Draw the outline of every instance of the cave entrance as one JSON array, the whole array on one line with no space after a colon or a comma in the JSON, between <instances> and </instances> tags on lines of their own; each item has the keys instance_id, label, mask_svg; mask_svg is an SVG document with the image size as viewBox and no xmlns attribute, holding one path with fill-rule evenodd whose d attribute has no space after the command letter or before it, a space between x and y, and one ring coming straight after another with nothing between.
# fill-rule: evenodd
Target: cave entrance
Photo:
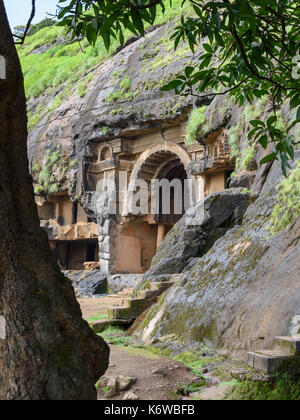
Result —
<instances>
[{"instance_id":1,"label":"cave entrance","mask_svg":"<svg viewBox=\"0 0 300 420\"><path fill-rule=\"evenodd\" d=\"M185 202L188 186L186 181L189 177L186 169L191 162L191 157L185 148L171 142L160 142L145 150L136 161L130 176L130 184L134 186L138 180L146 181L148 188L148 209L146 214L131 215L115 228L114 232L111 236L111 253L110 257L112 273L143 273L148 270L159 246L165 236L184 214ZM153 183L155 191L155 202L153 207ZM164 180L168 183L159 183Z\"/></svg>"},{"instance_id":2,"label":"cave entrance","mask_svg":"<svg viewBox=\"0 0 300 420\"><path fill-rule=\"evenodd\" d=\"M146 167L142 167L143 174L147 173L147 180L150 184L153 179L159 181L168 180L167 186L163 182L156 195L158 197L157 210L156 214L149 214L143 217L133 219L127 223L117 226L111 241L111 248L113 251L113 257L114 273L144 273L149 269L153 258L157 250L165 236L180 219L184 215L185 201L187 183L185 182L188 178L184 165L176 155L167 155L167 161L162 161L163 153L155 156L156 160L152 157L146 163ZM149 211L151 207L151 198L149 195ZM150 171L154 171L150 179Z\"/></svg>"},{"instance_id":3,"label":"cave entrance","mask_svg":"<svg viewBox=\"0 0 300 420\"><path fill-rule=\"evenodd\" d=\"M88 240L66 241L51 241L50 245L55 255L59 265L62 270L84 270L84 263L89 262L99 262L99 248L97 239L95 240Z\"/></svg>"},{"instance_id":4,"label":"cave entrance","mask_svg":"<svg viewBox=\"0 0 300 420\"><path fill-rule=\"evenodd\" d=\"M157 177L159 181L165 179L172 185L170 189L170 203L165 203L163 202L166 198L164 189L160 186L159 193L159 212L154 217L157 224L157 250L167 234L178 221L180 220L184 213L184 207L186 191L186 187L187 173L183 164L179 159L175 158L175 159L166 163L161 169ZM165 212L164 210L165 204L166 204L170 211Z\"/></svg>"}]
</instances>

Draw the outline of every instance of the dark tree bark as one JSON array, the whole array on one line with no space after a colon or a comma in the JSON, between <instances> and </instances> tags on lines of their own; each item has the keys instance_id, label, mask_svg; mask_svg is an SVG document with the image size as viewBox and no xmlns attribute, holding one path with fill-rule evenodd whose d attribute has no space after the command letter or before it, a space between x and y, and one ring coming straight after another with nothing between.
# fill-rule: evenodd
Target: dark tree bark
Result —
<instances>
[{"instance_id":1,"label":"dark tree bark","mask_svg":"<svg viewBox=\"0 0 300 420\"><path fill-rule=\"evenodd\" d=\"M105 342L94 334L82 317L81 312L70 283L60 271L50 249L46 235L41 229L34 200L32 180L29 174L26 150L27 129L26 106L22 73L6 15L3 0L0 0L0 54L6 58L7 70L7 80L0 80L1 105L0 110L0 315L5 318L7 324L5 340L0 338L0 399L40 400L79 400L96 399L95 383L108 367L109 349Z\"/></svg>"}]
</instances>

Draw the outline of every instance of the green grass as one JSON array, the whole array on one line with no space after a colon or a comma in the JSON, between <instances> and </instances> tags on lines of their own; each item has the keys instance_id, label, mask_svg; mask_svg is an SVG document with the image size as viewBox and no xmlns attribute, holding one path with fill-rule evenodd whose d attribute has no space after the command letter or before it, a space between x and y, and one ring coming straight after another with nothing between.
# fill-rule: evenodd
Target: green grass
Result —
<instances>
[{"instance_id":1,"label":"green grass","mask_svg":"<svg viewBox=\"0 0 300 420\"><path fill-rule=\"evenodd\" d=\"M102 338L110 344L121 346L126 346L128 350L132 349L133 351L137 349L142 353L146 355L152 355L160 357L165 357L176 361L184 365L190 369L194 374L200 376L202 379L201 369L207 364L213 362L217 362L223 359L219 357L206 358L208 357L203 357L201 351L196 353L190 352L184 352L177 356L173 356L171 351L167 349L163 349L159 347L146 346L141 343L135 342L131 336L127 335L125 331L122 328L109 326L109 327L99 334Z\"/></svg>"},{"instance_id":2,"label":"green grass","mask_svg":"<svg viewBox=\"0 0 300 420\"><path fill-rule=\"evenodd\" d=\"M132 344L132 338L128 335L126 334L122 328L110 326L109 327L105 329L102 333L98 334L100 336L106 341L110 344L120 346L128 346L131 342Z\"/></svg>"},{"instance_id":3,"label":"green grass","mask_svg":"<svg viewBox=\"0 0 300 420\"><path fill-rule=\"evenodd\" d=\"M106 319L108 319L108 314L99 314L97 315L96 315L87 319L87 322L90 322L88 323L98 321Z\"/></svg>"},{"instance_id":4,"label":"green grass","mask_svg":"<svg viewBox=\"0 0 300 420\"><path fill-rule=\"evenodd\" d=\"M63 188L66 187L65 183L67 180L67 174L72 167L75 161L71 161L70 157L62 151L61 146L59 146L54 149L47 149L44 159L44 163L43 167L37 162L33 163L32 172L33 178L35 182L35 192L37 195L42 194L52 194L56 193Z\"/></svg>"},{"instance_id":5,"label":"green grass","mask_svg":"<svg viewBox=\"0 0 300 420\"><path fill-rule=\"evenodd\" d=\"M203 130L201 130L202 125L206 122L206 118L205 113L207 107L205 106L199 108L195 108L191 113L188 120L186 128L186 135L185 140L187 145L189 145L197 142L197 138L199 138L204 134Z\"/></svg>"},{"instance_id":6,"label":"green grass","mask_svg":"<svg viewBox=\"0 0 300 420\"><path fill-rule=\"evenodd\" d=\"M175 356L175 360L185 365L186 366L195 374L202 377L201 370L206 364L211 363L215 363L222 360L222 358L218 357L209 358L205 357L203 357L201 352L196 353L190 352L185 352L176 357Z\"/></svg>"},{"instance_id":7,"label":"green grass","mask_svg":"<svg viewBox=\"0 0 300 420\"><path fill-rule=\"evenodd\" d=\"M256 145L251 145L253 146L249 146L242 154L241 159L241 169L244 170L248 171L252 171L257 169L256 157L257 147L254 146Z\"/></svg>"},{"instance_id":8,"label":"green grass","mask_svg":"<svg viewBox=\"0 0 300 420\"><path fill-rule=\"evenodd\" d=\"M77 88L79 96L84 96L88 84L85 79L87 72L96 68L115 52L120 43L116 40L113 41L109 53L105 47L103 41L99 38L94 47L90 46L86 40L82 41L81 46L76 42L65 46L67 40L66 29L62 27L54 26L42 29L34 35L26 38L26 42L24 46L18 47L18 51L24 76L25 89L27 98L37 98L46 92L53 93L60 89L60 98L59 103L53 104L57 107L72 94ZM167 3L164 15L159 7L158 15L155 24L163 24L181 15L181 0L174 0L172 7ZM33 113L29 115L29 127L31 128L37 125L41 119L47 115L52 113L55 108L52 103L48 109L43 109L43 112ZM129 91L131 83L130 80L125 77L121 91ZM49 50L36 54L31 52L45 45L48 46ZM131 37L132 33L126 30L124 33L125 40ZM190 5L184 5L184 11L186 12L191 9ZM60 41L58 45L54 45L57 40Z\"/></svg>"},{"instance_id":9,"label":"green grass","mask_svg":"<svg viewBox=\"0 0 300 420\"><path fill-rule=\"evenodd\" d=\"M280 400L286 401L291 400L300 400L300 379L293 380L286 375L284 375L278 379L271 382L262 382L244 381L239 383L231 389L227 395L226 399L233 400L267 400L271 401Z\"/></svg>"},{"instance_id":10,"label":"green grass","mask_svg":"<svg viewBox=\"0 0 300 420\"><path fill-rule=\"evenodd\" d=\"M77 88L77 92L80 97L84 97L86 94L87 88L87 84L85 83L80 83Z\"/></svg>"},{"instance_id":11,"label":"green grass","mask_svg":"<svg viewBox=\"0 0 300 420\"><path fill-rule=\"evenodd\" d=\"M182 395L186 396L192 393L198 392L201 391L204 386L206 386L206 382L204 380L203 382L197 383L184 383L178 386L177 393L178 395Z\"/></svg>"}]
</instances>

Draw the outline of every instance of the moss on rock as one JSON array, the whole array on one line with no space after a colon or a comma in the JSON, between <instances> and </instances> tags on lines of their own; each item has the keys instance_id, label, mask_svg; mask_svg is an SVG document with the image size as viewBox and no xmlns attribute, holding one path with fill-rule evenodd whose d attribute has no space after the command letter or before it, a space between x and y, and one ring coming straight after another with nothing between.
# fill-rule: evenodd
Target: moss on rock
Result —
<instances>
[{"instance_id":1,"label":"moss on rock","mask_svg":"<svg viewBox=\"0 0 300 420\"><path fill-rule=\"evenodd\" d=\"M295 169L291 170L287 178L284 178L281 182L277 187L276 204L272 212L270 219L270 224L267 229L270 231L271 235L275 235L288 228L296 221L300 214L300 164L299 161Z\"/></svg>"}]
</instances>

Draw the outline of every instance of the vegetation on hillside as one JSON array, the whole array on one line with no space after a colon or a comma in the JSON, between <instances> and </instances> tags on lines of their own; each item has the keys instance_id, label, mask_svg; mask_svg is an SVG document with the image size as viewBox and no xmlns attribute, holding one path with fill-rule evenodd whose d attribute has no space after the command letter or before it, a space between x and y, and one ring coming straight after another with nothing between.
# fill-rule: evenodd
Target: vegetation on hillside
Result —
<instances>
[{"instance_id":1,"label":"vegetation on hillside","mask_svg":"<svg viewBox=\"0 0 300 420\"><path fill-rule=\"evenodd\" d=\"M66 27L53 26L43 28L36 33L26 38L25 45L17 47L23 71L26 95L28 100L37 98L46 94L52 98L47 106L43 105L28 111L29 129L37 125L43 117L48 116L77 90L79 96L84 96L88 85L92 78L93 71L115 52L120 45L119 40L114 39L111 43L109 52L106 48L103 39L100 38L91 46L86 38L80 41L75 39L71 40ZM166 8L165 13L158 12L155 24L161 25L173 19L178 15L178 11L182 0L175 0L172 6ZM124 40L128 39L133 34L127 29L124 33ZM126 93L128 86L124 85L121 90ZM186 11L191 9L186 6Z\"/></svg>"},{"instance_id":2,"label":"vegetation on hillside","mask_svg":"<svg viewBox=\"0 0 300 420\"><path fill-rule=\"evenodd\" d=\"M31 24L26 36L31 36L38 32L40 30L47 27L53 26L57 23L56 22L55 20L48 18L43 19L43 20L36 24ZM20 37L25 36L26 26L24 25L20 25L13 28L14 36Z\"/></svg>"},{"instance_id":3,"label":"vegetation on hillside","mask_svg":"<svg viewBox=\"0 0 300 420\"><path fill-rule=\"evenodd\" d=\"M61 146L57 146L55 150L47 149L45 155L44 161L44 165L42 166L37 162L33 164L32 170L32 174L34 179L35 187L35 195L41 195L54 194L65 188L67 188L71 185L66 185L67 180L70 169L76 165L76 161L72 160L67 154L63 152Z\"/></svg>"},{"instance_id":4,"label":"vegetation on hillside","mask_svg":"<svg viewBox=\"0 0 300 420\"><path fill-rule=\"evenodd\" d=\"M187 124L186 129L186 134L185 141L187 145L189 145L195 143L202 137L204 133L203 128L201 131L201 128L204 124L206 121L205 110L206 112L206 106L202 106L204 107L194 108L193 110L190 114Z\"/></svg>"},{"instance_id":5,"label":"vegetation on hillside","mask_svg":"<svg viewBox=\"0 0 300 420\"><path fill-rule=\"evenodd\" d=\"M163 90L174 90L179 94L192 94L202 99L227 94L234 98L235 102L242 105L247 101L252 104L254 100L268 94L273 104L273 114L266 121L256 120L251 121L253 128L249 135L255 137L263 148L267 149L269 142L273 143L273 151L263 158L262 164L277 159L281 160L282 171L286 176L289 160L294 158L294 147L299 141L290 135L290 131L300 120L299 54L300 48L300 11L296 1L284 0L275 0L251 1L240 0L216 2L199 0L190 0L195 16L183 13L180 24L176 27L172 37L176 49L181 41L188 41L192 53L202 44L205 50L201 55L199 65L186 67L184 73L163 87ZM145 24L154 24L158 12L163 11L170 1L164 0L142 0L133 4L125 0L118 0L114 2L94 2L90 0L79 0L70 2L60 8L59 21L71 30L73 37L81 35L86 37L91 45L95 45L100 36L108 50L115 39L124 45L124 32L128 31L145 35ZM283 131L278 128L278 109L282 104L288 97L290 109L297 109L296 117L288 129ZM187 5L185 0L181 5Z\"/></svg>"}]
</instances>

